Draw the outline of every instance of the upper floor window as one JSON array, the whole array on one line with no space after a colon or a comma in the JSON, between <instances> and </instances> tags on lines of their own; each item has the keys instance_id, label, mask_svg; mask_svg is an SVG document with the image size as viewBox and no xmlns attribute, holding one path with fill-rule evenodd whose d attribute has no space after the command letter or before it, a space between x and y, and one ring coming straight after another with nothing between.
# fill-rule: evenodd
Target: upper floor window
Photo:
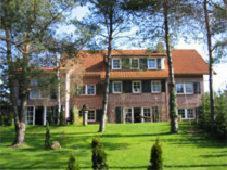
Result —
<instances>
[{"instance_id":1,"label":"upper floor window","mask_svg":"<svg viewBox=\"0 0 227 170\"><path fill-rule=\"evenodd\" d=\"M96 86L94 85L86 85L86 94L88 95L92 95L96 94Z\"/></svg>"},{"instance_id":2,"label":"upper floor window","mask_svg":"<svg viewBox=\"0 0 227 170\"><path fill-rule=\"evenodd\" d=\"M112 89L113 93L122 93L122 81L113 81L112 84Z\"/></svg>"},{"instance_id":3,"label":"upper floor window","mask_svg":"<svg viewBox=\"0 0 227 170\"><path fill-rule=\"evenodd\" d=\"M133 93L140 93L141 91L141 81L133 81L132 84L132 89Z\"/></svg>"},{"instance_id":4,"label":"upper floor window","mask_svg":"<svg viewBox=\"0 0 227 170\"><path fill-rule=\"evenodd\" d=\"M156 93L160 93L161 91L161 82L159 81L151 81L151 92Z\"/></svg>"},{"instance_id":5,"label":"upper floor window","mask_svg":"<svg viewBox=\"0 0 227 170\"><path fill-rule=\"evenodd\" d=\"M121 59L112 59L112 69L121 69L122 67Z\"/></svg>"},{"instance_id":6,"label":"upper floor window","mask_svg":"<svg viewBox=\"0 0 227 170\"><path fill-rule=\"evenodd\" d=\"M147 65L148 69L164 69L164 58L157 58L155 59L148 59L147 61Z\"/></svg>"},{"instance_id":7,"label":"upper floor window","mask_svg":"<svg viewBox=\"0 0 227 170\"><path fill-rule=\"evenodd\" d=\"M38 84L38 80L36 79L32 79L31 82L31 86L37 86Z\"/></svg>"},{"instance_id":8,"label":"upper floor window","mask_svg":"<svg viewBox=\"0 0 227 170\"><path fill-rule=\"evenodd\" d=\"M47 90L43 90L35 88L31 90L30 93L30 99L45 99L49 98L49 91Z\"/></svg>"},{"instance_id":9,"label":"upper floor window","mask_svg":"<svg viewBox=\"0 0 227 170\"><path fill-rule=\"evenodd\" d=\"M157 67L156 59L148 59L148 69L156 69Z\"/></svg>"},{"instance_id":10,"label":"upper floor window","mask_svg":"<svg viewBox=\"0 0 227 170\"><path fill-rule=\"evenodd\" d=\"M193 83L189 82L185 83L177 83L176 86L176 92L179 94L183 93L186 94L193 94Z\"/></svg>"},{"instance_id":11,"label":"upper floor window","mask_svg":"<svg viewBox=\"0 0 227 170\"><path fill-rule=\"evenodd\" d=\"M131 59L131 69L139 69L139 59Z\"/></svg>"}]
</instances>

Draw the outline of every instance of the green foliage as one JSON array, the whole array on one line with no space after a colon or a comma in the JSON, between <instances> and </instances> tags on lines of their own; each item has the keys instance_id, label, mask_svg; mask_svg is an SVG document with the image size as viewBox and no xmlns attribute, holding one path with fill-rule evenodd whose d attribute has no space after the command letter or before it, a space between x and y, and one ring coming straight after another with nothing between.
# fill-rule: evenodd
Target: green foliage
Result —
<instances>
[{"instance_id":1,"label":"green foliage","mask_svg":"<svg viewBox=\"0 0 227 170\"><path fill-rule=\"evenodd\" d=\"M65 124L65 118L64 111L61 111L60 114L60 126L64 126Z\"/></svg>"},{"instance_id":2,"label":"green foliage","mask_svg":"<svg viewBox=\"0 0 227 170\"><path fill-rule=\"evenodd\" d=\"M94 140L93 138L91 143L92 155L92 159L91 157L92 163L92 168L95 170L106 170L108 169L107 160L107 154L103 151L103 147L99 139L98 138L94 138Z\"/></svg>"},{"instance_id":3,"label":"green foliage","mask_svg":"<svg viewBox=\"0 0 227 170\"><path fill-rule=\"evenodd\" d=\"M161 170L163 169L163 165L162 150L161 146L158 139L157 138L151 149L151 153L150 157L151 155L150 161L150 165L148 166L148 170Z\"/></svg>"},{"instance_id":4,"label":"green foliage","mask_svg":"<svg viewBox=\"0 0 227 170\"><path fill-rule=\"evenodd\" d=\"M71 111L70 113L71 115L71 124L73 125L77 124L77 120L79 115L79 112L77 108L75 107L77 106L74 106Z\"/></svg>"},{"instance_id":5,"label":"green foliage","mask_svg":"<svg viewBox=\"0 0 227 170\"><path fill-rule=\"evenodd\" d=\"M8 126L12 126L13 122L13 114L12 113L6 114L2 114L4 113L0 114L0 126L4 126L2 125Z\"/></svg>"},{"instance_id":6,"label":"green foliage","mask_svg":"<svg viewBox=\"0 0 227 170\"><path fill-rule=\"evenodd\" d=\"M207 92L203 97L203 103L199 110L199 127L204 130L211 134L214 137L218 139L224 140L227 139L227 104L226 106L227 100L227 96L224 94L223 93L219 94L215 94L215 114L216 116L215 121L215 125L214 129L211 129L211 121L210 104L209 95Z\"/></svg>"},{"instance_id":7,"label":"green foliage","mask_svg":"<svg viewBox=\"0 0 227 170\"><path fill-rule=\"evenodd\" d=\"M3 126L4 123L3 118L3 114L0 114L0 126Z\"/></svg>"},{"instance_id":8,"label":"green foliage","mask_svg":"<svg viewBox=\"0 0 227 170\"><path fill-rule=\"evenodd\" d=\"M50 133L49 127L49 123L47 122L46 128L45 141L45 149L50 149L51 147Z\"/></svg>"},{"instance_id":9,"label":"green foliage","mask_svg":"<svg viewBox=\"0 0 227 170\"><path fill-rule=\"evenodd\" d=\"M69 159L68 164L67 170L79 170L80 169L75 157L76 156L72 154Z\"/></svg>"}]
</instances>

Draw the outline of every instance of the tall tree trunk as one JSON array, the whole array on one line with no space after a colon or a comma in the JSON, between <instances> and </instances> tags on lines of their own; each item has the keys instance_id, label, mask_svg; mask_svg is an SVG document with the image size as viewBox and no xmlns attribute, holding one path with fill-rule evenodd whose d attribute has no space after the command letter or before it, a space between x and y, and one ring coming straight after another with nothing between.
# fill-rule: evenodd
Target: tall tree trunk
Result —
<instances>
[{"instance_id":1,"label":"tall tree trunk","mask_svg":"<svg viewBox=\"0 0 227 170\"><path fill-rule=\"evenodd\" d=\"M176 95L175 84L174 71L172 59L170 48L170 38L168 26L168 0L164 0L163 3L164 17L164 21L165 37L166 53L168 61L169 74L170 84L170 109L171 127L171 131L172 133L176 133L178 130L178 122L177 118L178 114L177 115L176 100Z\"/></svg>"},{"instance_id":2,"label":"tall tree trunk","mask_svg":"<svg viewBox=\"0 0 227 170\"><path fill-rule=\"evenodd\" d=\"M103 97L103 109L102 118L100 122L99 131L99 132L103 132L105 129L105 128L107 121L108 106L109 100L109 93L110 79L111 61L112 45L112 41L113 37L112 36L113 32L113 28L112 13L110 13L109 17L110 23L109 21L109 26L108 45L108 49L106 65L106 72L105 87L105 91Z\"/></svg>"},{"instance_id":3,"label":"tall tree trunk","mask_svg":"<svg viewBox=\"0 0 227 170\"><path fill-rule=\"evenodd\" d=\"M211 34L210 21L209 14L207 8L207 0L204 0L203 3L204 15L206 31L207 40L207 44L209 55L209 80L210 96L210 104L211 120L211 128L213 129L215 125L215 115L214 104L214 100L213 83L213 63L214 61L212 53L212 41Z\"/></svg>"},{"instance_id":4,"label":"tall tree trunk","mask_svg":"<svg viewBox=\"0 0 227 170\"><path fill-rule=\"evenodd\" d=\"M16 144L21 143L23 137L20 136L24 136L23 134L21 135L18 133L18 129L22 129L20 127L24 126L19 124L19 116L18 111L19 113L18 106L18 99L16 94L15 87L19 85L17 84L16 80L16 77L14 76L15 72L14 68L14 64L12 60L12 55L11 38L11 33L10 28L6 26L5 29L6 42L7 52L7 56L8 74L8 84L10 92L10 101L11 101L14 118L15 136L14 140L12 144Z\"/></svg>"}]
</instances>

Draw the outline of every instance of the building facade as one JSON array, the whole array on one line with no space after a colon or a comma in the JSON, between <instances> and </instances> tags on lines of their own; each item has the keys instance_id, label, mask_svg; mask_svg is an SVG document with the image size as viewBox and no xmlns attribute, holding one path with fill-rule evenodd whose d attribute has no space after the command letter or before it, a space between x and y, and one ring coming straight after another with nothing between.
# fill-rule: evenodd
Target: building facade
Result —
<instances>
[{"instance_id":1,"label":"building facade","mask_svg":"<svg viewBox=\"0 0 227 170\"><path fill-rule=\"evenodd\" d=\"M108 109L108 121L111 123L134 123L153 122L168 121L170 117L169 114L169 87L167 56L163 53L153 53L146 50L114 50L112 54L110 78L110 89ZM75 71L70 71L64 72L64 87L65 92L62 98L62 106L67 119L71 108L75 107L80 111L85 103L88 108L88 123L95 123L100 121L102 112L102 107L104 83L106 75L105 69L106 65L105 57L107 53L106 51L95 51L97 52L81 51L77 57L81 59L84 71L82 78L84 84L79 86L75 84L71 83L73 75L78 73ZM197 51L193 50L173 50L172 53L177 96L177 106L179 115L183 119L194 119L197 114L197 109L201 104L201 98L204 90L203 85L203 75L208 74L208 66ZM33 124L37 124L37 119L42 119L43 124L45 124L48 116L58 104L57 100L50 101L49 95L48 99L49 101L41 99L29 99L28 111L32 116L27 116L27 120ZM73 89L76 89L77 93L75 93ZM38 105L35 103L40 100Z\"/></svg>"}]
</instances>

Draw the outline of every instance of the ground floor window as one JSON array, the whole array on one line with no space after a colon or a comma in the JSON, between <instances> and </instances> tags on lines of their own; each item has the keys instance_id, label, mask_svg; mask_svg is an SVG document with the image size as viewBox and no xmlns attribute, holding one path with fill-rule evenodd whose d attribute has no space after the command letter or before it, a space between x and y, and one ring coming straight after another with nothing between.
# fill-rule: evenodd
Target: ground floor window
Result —
<instances>
[{"instance_id":1,"label":"ground floor window","mask_svg":"<svg viewBox=\"0 0 227 170\"><path fill-rule=\"evenodd\" d=\"M151 122L151 109L149 108L143 108L143 112L144 122Z\"/></svg>"},{"instance_id":2,"label":"ground floor window","mask_svg":"<svg viewBox=\"0 0 227 170\"><path fill-rule=\"evenodd\" d=\"M91 122L96 122L96 112L94 111L88 111L88 122L93 123Z\"/></svg>"},{"instance_id":3,"label":"ground floor window","mask_svg":"<svg viewBox=\"0 0 227 170\"><path fill-rule=\"evenodd\" d=\"M32 106L28 106L27 109L27 124L29 125L33 125L33 119L34 111L34 107Z\"/></svg>"},{"instance_id":4,"label":"ground floor window","mask_svg":"<svg viewBox=\"0 0 227 170\"><path fill-rule=\"evenodd\" d=\"M181 117L183 119L193 119L194 118L193 113L193 109L178 109L178 113Z\"/></svg>"},{"instance_id":5,"label":"ground floor window","mask_svg":"<svg viewBox=\"0 0 227 170\"><path fill-rule=\"evenodd\" d=\"M132 108L127 108L124 110L125 114L125 122L128 123L132 123L133 122L132 119Z\"/></svg>"}]
</instances>

